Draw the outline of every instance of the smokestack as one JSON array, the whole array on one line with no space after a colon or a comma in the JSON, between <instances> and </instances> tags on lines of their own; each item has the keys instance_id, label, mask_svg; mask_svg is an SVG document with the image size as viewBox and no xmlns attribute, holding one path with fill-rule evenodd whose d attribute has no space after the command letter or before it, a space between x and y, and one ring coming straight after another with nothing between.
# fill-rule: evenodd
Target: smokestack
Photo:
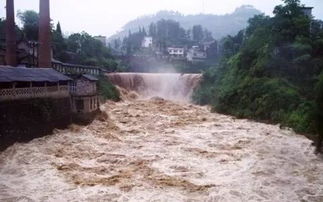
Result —
<instances>
[{"instance_id":1,"label":"smokestack","mask_svg":"<svg viewBox=\"0 0 323 202\"><path fill-rule=\"evenodd\" d=\"M6 61L7 65L13 66L17 66L17 62L16 45L16 40L15 21L14 2L14 0L7 0L6 3Z\"/></svg>"},{"instance_id":2,"label":"smokestack","mask_svg":"<svg viewBox=\"0 0 323 202\"><path fill-rule=\"evenodd\" d=\"M38 66L41 67L46 68L50 68L51 66L51 38L50 17L50 4L49 0L40 0L40 8L39 13L40 17L39 28L39 57Z\"/></svg>"}]
</instances>

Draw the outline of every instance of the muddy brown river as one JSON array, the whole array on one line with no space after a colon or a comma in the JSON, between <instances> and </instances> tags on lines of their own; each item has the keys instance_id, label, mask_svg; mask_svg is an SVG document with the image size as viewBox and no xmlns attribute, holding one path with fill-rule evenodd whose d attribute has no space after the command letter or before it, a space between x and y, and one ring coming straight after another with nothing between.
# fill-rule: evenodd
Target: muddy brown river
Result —
<instances>
[{"instance_id":1,"label":"muddy brown river","mask_svg":"<svg viewBox=\"0 0 323 202\"><path fill-rule=\"evenodd\" d=\"M323 160L314 155L310 140L287 129L281 129L276 125L271 125L245 120L239 120L232 117L210 112L208 108L156 98L148 99L134 99L136 93L127 93L122 94L125 101L117 103L109 102L103 105L102 109L107 115L102 115L89 126L72 126L66 130L58 130L52 135L34 140L28 143L17 143L0 154L0 201L132 201L225 201L229 202L252 201L294 202L299 201L323 202Z\"/></svg>"}]
</instances>

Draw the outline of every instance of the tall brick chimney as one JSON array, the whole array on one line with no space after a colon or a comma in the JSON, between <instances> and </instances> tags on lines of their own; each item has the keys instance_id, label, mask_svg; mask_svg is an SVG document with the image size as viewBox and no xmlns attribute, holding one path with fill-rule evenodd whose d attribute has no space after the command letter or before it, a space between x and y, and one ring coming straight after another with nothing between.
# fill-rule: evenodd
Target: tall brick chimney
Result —
<instances>
[{"instance_id":1,"label":"tall brick chimney","mask_svg":"<svg viewBox=\"0 0 323 202\"><path fill-rule=\"evenodd\" d=\"M50 4L49 0L40 0L40 8L39 13L40 17L39 26L39 51L38 66L41 67L46 68L50 68L51 66L51 40L50 19Z\"/></svg>"},{"instance_id":2,"label":"tall brick chimney","mask_svg":"<svg viewBox=\"0 0 323 202\"><path fill-rule=\"evenodd\" d=\"M17 66L17 57L16 48L17 44L16 39L15 20L14 4L14 0L6 0L6 61L7 65L13 66Z\"/></svg>"}]
</instances>

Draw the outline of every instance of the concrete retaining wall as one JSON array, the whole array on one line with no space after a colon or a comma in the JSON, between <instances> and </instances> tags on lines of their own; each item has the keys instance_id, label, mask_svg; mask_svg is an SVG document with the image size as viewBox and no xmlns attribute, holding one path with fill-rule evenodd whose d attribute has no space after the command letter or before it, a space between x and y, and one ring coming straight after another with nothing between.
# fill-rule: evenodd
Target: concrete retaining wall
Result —
<instances>
[{"instance_id":1,"label":"concrete retaining wall","mask_svg":"<svg viewBox=\"0 0 323 202\"><path fill-rule=\"evenodd\" d=\"M34 138L40 137L51 134L55 128L63 129L68 127L72 120L72 113L70 101L69 97L64 98L60 98L56 99L49 98L39 99L33 99L10 101L6 101L0 102L0 151L6 148L16 142L26 142L31 140Z\"/></svg>"}]
</instances>

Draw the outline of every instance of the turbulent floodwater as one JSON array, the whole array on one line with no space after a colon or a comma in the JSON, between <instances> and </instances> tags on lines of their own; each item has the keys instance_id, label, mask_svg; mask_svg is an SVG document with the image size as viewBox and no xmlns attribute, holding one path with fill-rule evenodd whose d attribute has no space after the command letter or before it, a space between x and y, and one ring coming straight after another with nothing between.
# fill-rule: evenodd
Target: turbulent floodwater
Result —
<instances>
[{"instance_id":1,"label":"turbulent floodwater","mask_svg":"<svg viewBox=\"0 0 323 202\"><path fill-rule=\"evenodd\" d=\"M238 120L231 117L209 112L208 108L185 104L180 104L155 98L148 100L130 100L118 103L108 102L102 108L109 116L102 116L87 127L71 126L69 130L56 131L53 135L37 139L25 144L15 144L0 154L0 201L229 201L310 201L323 202L323 161L315 156L309 140L289 130L283 130L276 126L244 120Z\"/></svg>"},{"instance_id":2,"label":"turbulent floodwater","mask_svg":"<svg viewBox=\"0 0 323 202\"><path fill-rule=\"evenodd\" d=\"M222 201L304 201L323 202L323 160L315 156L310 141L303 136L298 135L289 130L283 130L276 126L244 120L237 120L232 117L209 112L207 108L188 104L191 93L197 86L201 78L200 74L155 74L133 73L119 73L106 75L119 88L124 102L117 103L109 102L102 106L102 115L90 125L85 127L71 126L69 130L56 131L53 135L37 139L25 144L15 144L0 154L0 201ZM155 96L163 97L173 101L166 101Z\"/></svg>"}]
</instances>

